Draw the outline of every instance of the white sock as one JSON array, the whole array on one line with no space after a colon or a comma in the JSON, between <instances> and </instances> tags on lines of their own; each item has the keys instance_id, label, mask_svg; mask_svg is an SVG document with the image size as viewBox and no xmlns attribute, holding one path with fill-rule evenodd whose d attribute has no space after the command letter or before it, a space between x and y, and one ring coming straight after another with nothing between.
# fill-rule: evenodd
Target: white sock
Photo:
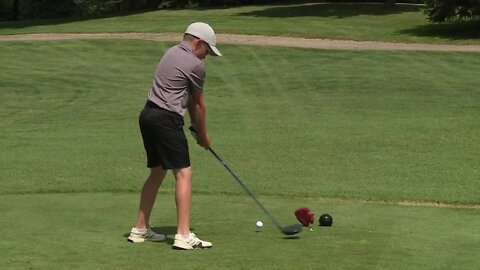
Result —
<instances>
[{"instance_id":1,"label":"white sock","mask_svg":"<svg viewBox=\"0 0 480 270\"><path fill-rule=\"evenodd\" d=\"M188 239L190 235L190 233L186 235L180 235L184 240Z\"/></svg>"}]
</instances>

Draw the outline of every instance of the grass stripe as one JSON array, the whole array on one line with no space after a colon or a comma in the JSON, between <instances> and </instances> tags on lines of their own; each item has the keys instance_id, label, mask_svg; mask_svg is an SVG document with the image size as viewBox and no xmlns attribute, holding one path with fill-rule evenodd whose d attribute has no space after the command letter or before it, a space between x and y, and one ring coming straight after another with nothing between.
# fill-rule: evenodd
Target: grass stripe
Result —
<instances>
[{"instance_id":1,"label":"grass stripe","mask_svg":"<svg viewBox=\"0 0 480 270\"><path fill-rule=\"evenodd\" d=\"M239 175L259 194L273 195L371 199L375 201L427 201L451 204L478 204L478 143L478 86L477 58L475 53L334 51L247 46L223 46L227 57L207 60L208 76L206 87L210 130L215 148ZM153 71L161 54L172 43L120 40L91 41L65 41L0 43L5 72L0 75L2 146L1 163L2 178L16 180L0 182L0 192L4 194L20 190L27 193L44 192L137 191L145 174L144 157L136 121L151 82ZM238 193L238 189L213 158L193 145L192 160L197 168L195 192ZM165 187L168 191L174 187L169 179ZM30 63L42 63L26 68Z\"/></svg>"}]
</instances>

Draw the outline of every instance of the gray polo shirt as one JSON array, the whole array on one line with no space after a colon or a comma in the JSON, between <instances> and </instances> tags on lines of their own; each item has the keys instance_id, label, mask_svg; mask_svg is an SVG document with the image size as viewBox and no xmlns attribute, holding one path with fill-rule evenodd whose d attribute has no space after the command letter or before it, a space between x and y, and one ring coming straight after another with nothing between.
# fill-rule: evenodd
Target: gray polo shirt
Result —
<instances>
[{"instance_id":1,"label":"gray polo shirt","mask_svg":"<svg viewBox=\"0 0 480 270\"><path fill-rule=\"evenodd\" d=\"M147 98L160 107L178 114L184 116L188 106L189 95L196 91L202 91L205 77L205 66L203 61L196 56L191 48L182 42L181 44L171 47L164 55L158 64L152 88Z\"/></svg>"}]
</instances>

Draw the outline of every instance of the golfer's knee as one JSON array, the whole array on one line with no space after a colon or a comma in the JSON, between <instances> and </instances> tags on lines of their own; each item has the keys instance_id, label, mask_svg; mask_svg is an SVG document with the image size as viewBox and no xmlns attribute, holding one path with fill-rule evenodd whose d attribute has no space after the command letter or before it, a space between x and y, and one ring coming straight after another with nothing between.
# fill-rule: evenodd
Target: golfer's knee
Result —
<instances>
[{"instance_id":1,"label":"golfer's knee","mask_svg":"<svg viewBox=\"0 0 480 270\"><path fill-rule=\"evenodd\" d=\"M192 172L191 167L185 167L187 168L183 168L174 170L174 174L177 181L190 180L191 180L192 174Z\"/></svg>"}]
</instances>

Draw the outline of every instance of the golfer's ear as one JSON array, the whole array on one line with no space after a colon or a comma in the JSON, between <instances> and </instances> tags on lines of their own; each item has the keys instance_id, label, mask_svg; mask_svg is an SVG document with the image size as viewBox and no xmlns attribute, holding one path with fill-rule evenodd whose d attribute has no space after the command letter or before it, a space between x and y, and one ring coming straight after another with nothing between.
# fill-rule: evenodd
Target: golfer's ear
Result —
<instances>
[{"instance_id":1,"label":"golfer's ear","mask_svg":"<svg viewBox=\"0 0 480 270\"><path fill-rule=\"evenodd\" d=\"M201 47L201 39L198 38L194 40L195 48L198 49Z\"/></svg>"}]
</instances>

